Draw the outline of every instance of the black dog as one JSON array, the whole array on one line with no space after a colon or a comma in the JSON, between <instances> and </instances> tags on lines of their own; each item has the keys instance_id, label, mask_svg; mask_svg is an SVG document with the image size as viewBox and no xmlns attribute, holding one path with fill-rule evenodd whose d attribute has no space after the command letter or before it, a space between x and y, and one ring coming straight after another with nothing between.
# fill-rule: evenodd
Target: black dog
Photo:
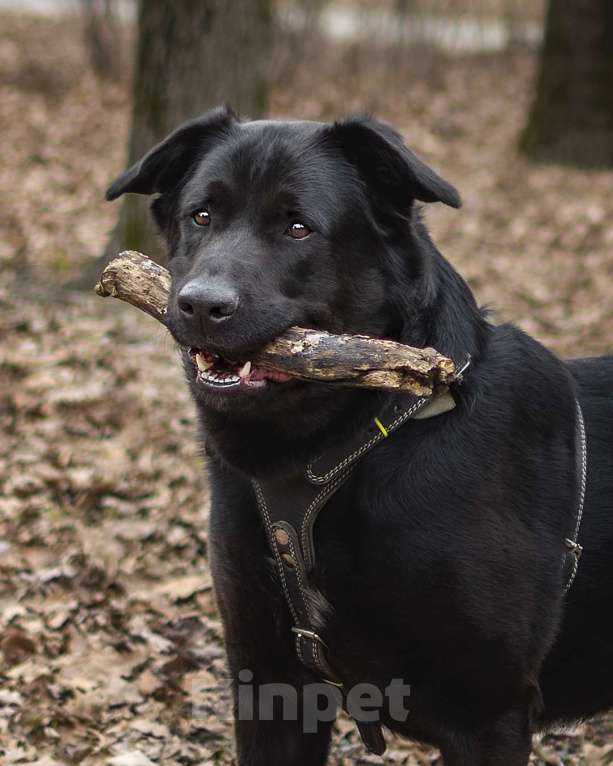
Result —
<instances>
[{"instance_id":1,"label":"black dog","mask_svg":"<svg viewBox=\"0 0 613 766\"><path fill-rule=\"evenodd\" d=\"M313 532L317 563L304 590L312 594L308 610L326 648L326 661L343 683L367 682L382 690L394 678L411 685L410 712L403 722L382 705L381 721L401 734L439 746L447 766L524 766L528 761L533 731L594 714L613 705L613 357L564 363L512 325L493 326L477 306L469 288L432 243L415 207L419 201L461 206L457 191L418 159L391 128L366 117L338 123L242 121L221 107L181 127L114 182L106 195L112 200L124 193L159 194L152 207L155 220L168 241L172 279L169 326L180 347L208 449L212 504L210 528L211 561L233 679L240 690L240 669L250 669L256 690L266 683L290 683L299 689L319 679L297 657L290 613L256 502L253 480L271 482L302 474L309 460L351 442L395 401L392 395L289 380L246 364L263 345L293 325L392 338L419 347L432 346L460 363L468 353L473 361L454 393L456 409L432 418L411 420L365 454L323 510ZM302 721L288 720L277 703L266 716L256 701L253 715L237 715L237 742L240 765L324 764L332 725L323 721L314 733L305 733ZM585 549L573 586L566 594L582 491L584 447L579 401L587 430L587 491L578 539Z\"/></svg>"}]
</instances>

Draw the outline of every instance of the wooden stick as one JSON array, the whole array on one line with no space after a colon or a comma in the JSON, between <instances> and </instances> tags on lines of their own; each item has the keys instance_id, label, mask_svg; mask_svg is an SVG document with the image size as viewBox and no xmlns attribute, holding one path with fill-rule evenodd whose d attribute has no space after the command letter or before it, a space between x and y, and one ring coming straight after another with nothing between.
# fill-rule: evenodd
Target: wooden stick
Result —
<instances>
[{"instance_id":1,"label":"wooden stick","mask_svg":"<svg viewBox=\"0 0 613 766\"><path fill-rule=\"evenodd\" d=\"M252 361L255 366L287 373L295 377L307 380L392 391L404 391L419 396L428 396L449 385L455 378L454 362L431 348L417 349L396 342L359 335L333 335L323 331L292 327L261 350ZM106 266L95 289L99 296L112 296L139 308L165 325L171 279L168 271L144 255L135 251L123 251Z\"/></svg>"}]
</instances>

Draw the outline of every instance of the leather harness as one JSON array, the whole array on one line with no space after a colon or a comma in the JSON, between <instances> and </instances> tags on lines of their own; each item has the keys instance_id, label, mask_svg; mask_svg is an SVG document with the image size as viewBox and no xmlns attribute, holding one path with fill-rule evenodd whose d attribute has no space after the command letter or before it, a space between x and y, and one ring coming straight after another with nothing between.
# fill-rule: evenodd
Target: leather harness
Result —
<instances>
[{"instance_id":1,"label":"leather harness","mask_svg":"<svg viewBox=\"0 0 613 766\"><path fill-rule=\"evenodd\" d=\"M260 511L276 564L279 578L292 619L296 653L303 665L322 680L338 687L344 695L349 680L340 678L328 662L325 643L317 633L312 603L313 586L309 580L316 565L313 538L313 528L319 513L331 496L347 481L361 457L410 420L438 415L455 408L455 401L447 388L433 397L417 397L406 394L396 395L382 416L374 419L366 433L357 433L349 441L308 463L304 471L286 478L252 481ZM577 541L585 494L587 455L584 423L580 406L577 401L577 424L578 468L580 478L579 507L573 537L563 540L566 547L564 562L568 553L572 562L565 590L569 589L575 577L582 548ZM355 720L363 742L370 752L380 755L385 752L386 746L380 721L368 722ZM456 376L456 383L461 382L461 375L468 366L469 359Z\"/></svg>"}]
</instances>

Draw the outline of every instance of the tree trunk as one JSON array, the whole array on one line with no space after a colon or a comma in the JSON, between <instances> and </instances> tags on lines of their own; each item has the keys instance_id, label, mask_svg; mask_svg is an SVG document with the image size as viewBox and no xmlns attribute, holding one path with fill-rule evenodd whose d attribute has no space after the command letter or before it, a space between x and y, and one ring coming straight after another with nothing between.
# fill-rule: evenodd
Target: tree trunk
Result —
<instances>
[{"instance_id":1,"label":"tree trunk","mask_svg":"<svg viewBox=\"0 0 613 766\"><path fill-rule=\"evenodd\" d=\"M609 0L549 0L545 35L536 94L528 123L521 140L521 148L533 158L565 162L588 167L613 166L613 2Z\"/></svg>"},{"instance_id":2,"label":"tree trunk","mask_svg":"<svg viewBox=\"0 0 613 766\"><path fill-rule=\"evenodd\" d=\"M255 117L260 116L267 107L267 69L272 33L271 0L139 0L138 25L139 33L133 84L132 123L126 167L136 161L150 148L184 120L195 116L220 103L230 103L236 112ZM163 259L163 250L150 217L148 200L139 195L126 195L122 201L118 222L106 250L107 259L123 249L143 249Z\"/></svg>"}]
</instances>

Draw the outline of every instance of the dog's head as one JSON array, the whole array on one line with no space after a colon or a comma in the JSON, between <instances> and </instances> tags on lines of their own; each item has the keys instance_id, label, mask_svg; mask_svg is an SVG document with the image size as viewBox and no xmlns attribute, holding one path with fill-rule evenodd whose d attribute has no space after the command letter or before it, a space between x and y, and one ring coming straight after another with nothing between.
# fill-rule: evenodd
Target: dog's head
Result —
<instances>
[{"instance_id":1,"label":"dog's head","mask_svg":"<svg viewBox=\"0 0 613 766\"><path fill-rule=\"evenodd\" d=\"M399 135L386 125L369 118L355 118L333 124L306 122L240 121L228 108L218 108L178 128L109 186L107 198L112 200L127 192L159 195L152 205L153 215L168 244L172 285L167 324L183 351L194 395L205 406L217 410L261 412L284 401L297 403L313 393L314 385L288 380L282 375L269 373L248 364L259 349L292 325L343 332L400 338L408 316L400 307L425 290L428 267L418 243L407 252L415 202L441 202L459 208L459 194L404 145Z\"/></svg>"}]
</instances>

